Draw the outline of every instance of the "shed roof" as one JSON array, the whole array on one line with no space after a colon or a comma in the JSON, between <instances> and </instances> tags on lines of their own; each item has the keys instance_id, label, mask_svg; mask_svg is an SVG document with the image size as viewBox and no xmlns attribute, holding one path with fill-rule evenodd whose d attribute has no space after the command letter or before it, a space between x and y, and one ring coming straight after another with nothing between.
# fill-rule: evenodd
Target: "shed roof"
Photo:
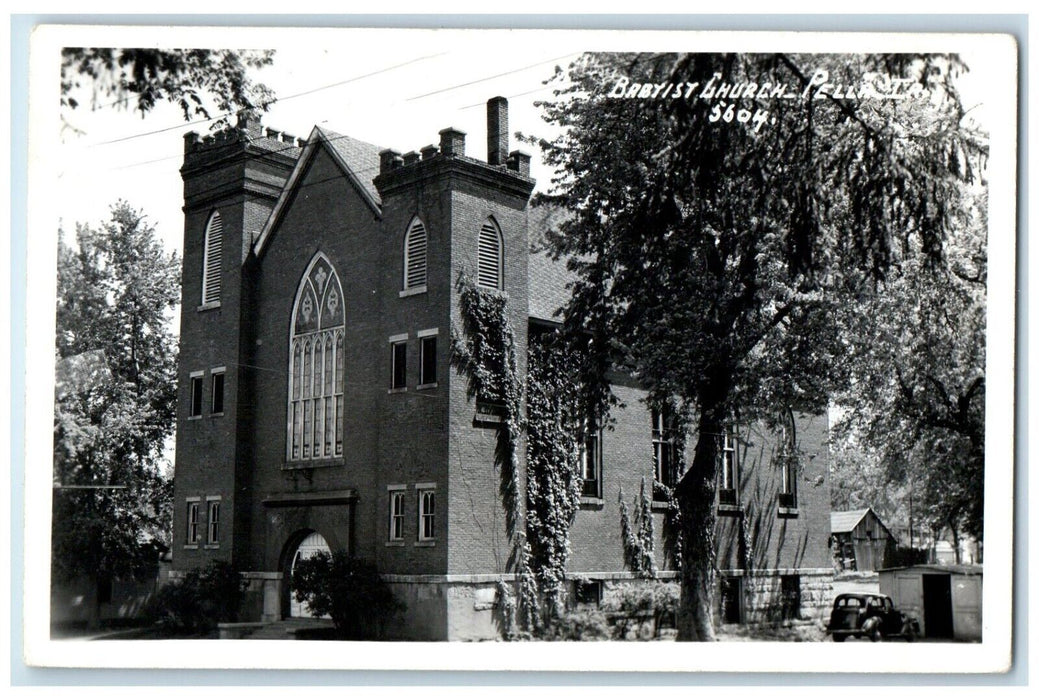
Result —
<instances>
[{"instance_id":1,"label":"shed roof","mask_svg":"<svg viewBox=\"0 0 1039 700\"><path fill-rule=\"evenodd\" d=\"M909 566L889 568L878 570L882 572L897 571L927 573L946 573L960 575L981 576L983 572L983 566L976 564L920 564Z\"/></svg>"},{"instance_id":2,"label":"shed roof","mask_svg":"<svg viewBox=\"0 0 1039 700\"><path fill-rule=\"evenodd\" d=\"M838 533L851 532L858 524L870 509L867 508L858 510L833 512L830 513L831 527L831 533Z\"/></svg>"}]
</instances>

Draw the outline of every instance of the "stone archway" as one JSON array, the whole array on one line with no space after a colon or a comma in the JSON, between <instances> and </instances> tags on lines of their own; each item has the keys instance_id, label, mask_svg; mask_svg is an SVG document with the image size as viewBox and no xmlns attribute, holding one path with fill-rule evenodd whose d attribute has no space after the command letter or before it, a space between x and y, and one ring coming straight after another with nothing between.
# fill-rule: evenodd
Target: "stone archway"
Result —
<instances>
[{"instance_id":1,"label":"stone archway","mask_svg":"<svg viewBox=\"0 0 1039 700\"><path fill-rule=\"evenodd\" d=\"M291 585L293 571L299 560L308 558L322 552L331 555L331 550L325 538L319 533L315 531L305 534L296 546L287 560L284 572L288 582L288 616L294 618L311 618L316 617L305 603L297 601Z\"/></svg>"}]
</instances>

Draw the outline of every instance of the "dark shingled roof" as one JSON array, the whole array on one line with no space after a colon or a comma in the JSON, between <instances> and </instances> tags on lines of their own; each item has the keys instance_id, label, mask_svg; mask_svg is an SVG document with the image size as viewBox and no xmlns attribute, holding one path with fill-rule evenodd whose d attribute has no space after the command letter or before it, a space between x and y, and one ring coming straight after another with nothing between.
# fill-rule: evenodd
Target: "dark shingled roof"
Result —
<instances>
[{"instance_id":1,"label":"dark shingled roof","mask_svg":"<svg viewBox=\"0 0 1039 700\"><path fill-rule=\"evenodd\" d=\"M870 509L866 508L852 511L835 512L831 512L830 516L831 522L831 533L838 533L851 532Z\"/></svg>"},{"instance_id":2,"label":"dark shingled roof","mask_svg":"<svg viewBox=\"0 0 1039 700\"><path fill-rule=\"evenodd\" d=\"M381 200L378 192L373 183L374 178L379 174L380 160L379 153L382 148L318 126L316 128L328 145L345 161L366 191L371 195L375 202L381 205Z\"/></svg>"},{"instance_id":3,"label":"dark shingled roof","mask_svg":"<svg viewBox=\"0 0 1039 700\"><path fill-rule=\"evenodd\" d=\"M572 292L569 286L577 276L568 270L566 259L555 260L548 251L545 241L545 232L553 229L566 219L568 213L561 208L545 205L530 207L528 217L528 239L530 247L529 262L529 316L541 320L561 321L559 310L568 303Z\"/></svg>"}]
</instances>

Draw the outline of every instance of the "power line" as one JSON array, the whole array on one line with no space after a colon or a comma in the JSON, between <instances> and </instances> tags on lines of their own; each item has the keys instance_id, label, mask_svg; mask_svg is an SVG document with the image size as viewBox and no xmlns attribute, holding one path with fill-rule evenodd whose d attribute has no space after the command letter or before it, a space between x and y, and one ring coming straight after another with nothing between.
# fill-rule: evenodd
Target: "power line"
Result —
<instances>
[{"instance_id":1,"label":"power line","mask_svg":"<svg viewBox=\"0 0 1039 700\"><path fill-rule=\"evenodd\" d=\"M412 101L464 87L472 85L516 73L546 64L562 60L580 54L580 52L574 52L555 58L538 62L527 66L510 70L505 72L463 83L450 86L430 92L408 98L406 101Z\"/></svg>"},{"instance_id":2,"label":"power line","mask_svg":"<svg viewBox=\"0 0 1039 700\"><path fill-rule=\"evenodd\" d=\"M447 51L420 57L398 64L330 84L267 101L260 106L265 110L274 104L351 83L370 77L401 68L418 62L445 55ZM215 121L237 114L237 112L226 112L213 117L209 117L185 122L170 126L100 142L90 145L93 147L123 142L134 139L175 130L188 126Z\"/></svg>"},{"instance_id":3,"label":"power line","mask_svg":"<svg viewBox=\"0 0 1039 700\"><path fill-rule=\"evenodd\" d=\"M111 168L107 170L121 170L160 162L180 158L184 155L181 151L176 154L145 161L141 161ZM506 99L512 99L540 92L550 88L550 86L543 85L541 87L519 93L508 95ZM265 154L275 154L284 152L300 146L292 144L283 148L270 150ZM486 105L486 102L481 102L457 108L460 111ZM325 142L329 142L337 140L341 138L354 138L348 135L340 135L334 138L325 140ZM500 132L493 135L496 136L506 135L508 132Z\"/></svg>"}]
</instances>

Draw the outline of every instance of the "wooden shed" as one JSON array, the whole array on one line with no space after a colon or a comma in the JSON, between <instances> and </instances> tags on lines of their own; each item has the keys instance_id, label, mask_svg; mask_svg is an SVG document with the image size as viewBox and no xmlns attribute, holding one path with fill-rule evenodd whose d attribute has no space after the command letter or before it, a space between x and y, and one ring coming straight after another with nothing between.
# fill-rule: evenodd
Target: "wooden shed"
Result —
<instances>
[{"instance_id":1,"label":"wooden shed","mask_svg":"<svg viewBox=\"0 0 1039 700\"><path fill-rule=\"evenodd\" d=\"M982 641L982 565L925 564L881 570L879 578L880 592L891 597L896 607L903 612L914 615L920 623L922 636L934 639L952 639L964 641Z\"/></svg>"},{"instance_id":2,"label":"wooden shed","mask_svg":"<svg viewBox=\"0 0 1039 700\"><path fill-rule=\"evenodd\" d=\"M830 512L831 534L834 541L834 547L842 569L857 571L874 571L884 568L894 551L897 541L892 533L871 508L850 511Z\"/></svg>"}]
</instances>

